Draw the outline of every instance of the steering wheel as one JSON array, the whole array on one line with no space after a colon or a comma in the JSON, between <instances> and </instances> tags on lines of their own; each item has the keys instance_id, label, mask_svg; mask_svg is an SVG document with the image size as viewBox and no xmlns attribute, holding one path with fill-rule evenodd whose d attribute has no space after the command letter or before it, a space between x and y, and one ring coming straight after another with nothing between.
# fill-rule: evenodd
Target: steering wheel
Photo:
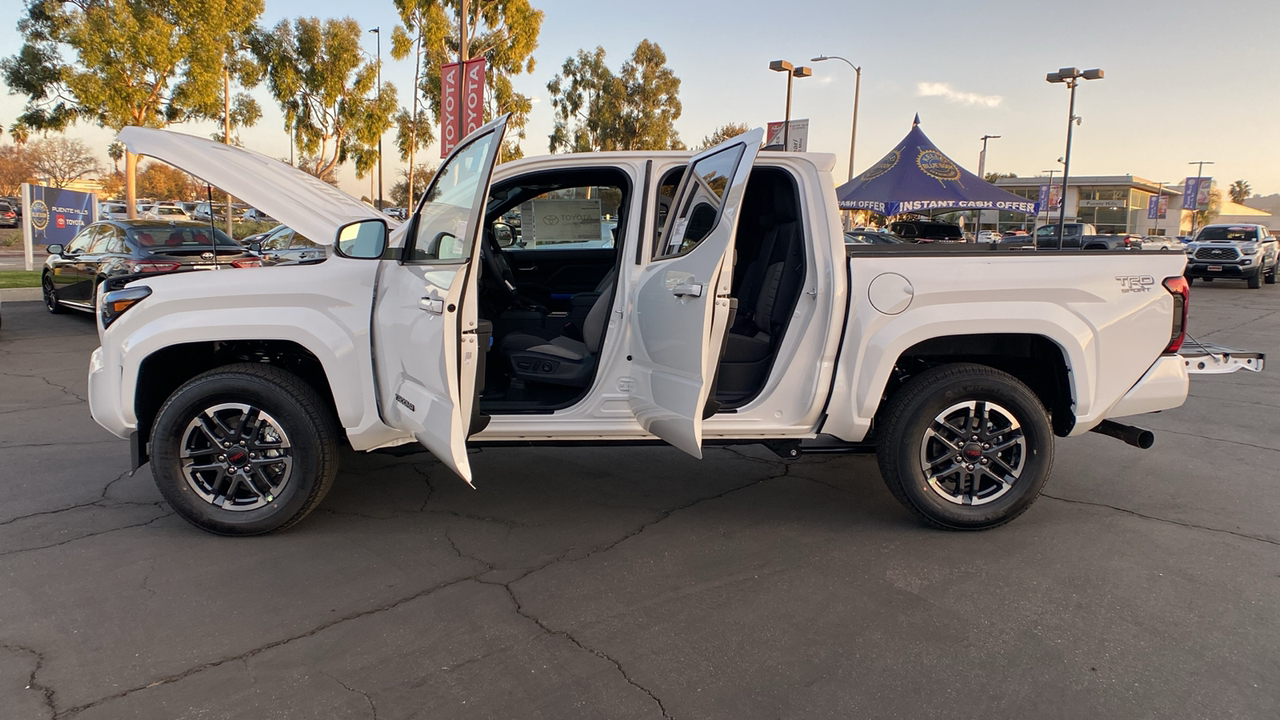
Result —
<instances>
[{"instance_id":1,"label":"steering wheel","mask_svg":"<svg viewBox=\"0 0 1280 720\"><path fill-rule=\"evenodd\" d=\"M515 285L515 276L505 255L498 246L491 228L486 228L484 232L484 241L481 254L486 272L494 277L501 288L506 294L513 306L525 309L537 311L546 314L547 310L541 306L526 299L520 295Z\"/></svg>"}]
</instances>

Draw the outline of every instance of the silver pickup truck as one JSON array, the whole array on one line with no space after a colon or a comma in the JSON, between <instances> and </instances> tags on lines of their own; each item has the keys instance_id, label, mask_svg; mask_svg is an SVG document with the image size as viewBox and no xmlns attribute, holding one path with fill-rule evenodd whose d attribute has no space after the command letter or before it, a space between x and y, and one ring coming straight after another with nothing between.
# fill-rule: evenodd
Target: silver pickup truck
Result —
<instances>
[{"instance_id":1,"label":"silver pickup truck","mask_svg":"<svg viewBox=\"0 0 1280 720\"><path fill-rule=\"evenodd\" d=\"M1189 299L1182 254L1027 252L973 245L845 247L835 196L831 154L757 153L764 135L759 128L701 153L647 152L553 155L494 165L506 122L499 119L468 136L442 165L415 212L401 225L306 173L256 153L173 132L127 127L119 136L133 152L161 159L223 188L333 251L320 263L113 280L98 303L101 346L90 359L89 388L93 418L132 445L135 466L149 460L160 491L181 516L210 532L251 536L295 524L321 501L337 474L340 443L362 452L419 444L470 483L469 446L667 443L699 458L705 445L762 443L789 459L811 448L877 453L883 480L904 505L935 526L966 531L995 527L1021 514L1038 497L1053 464L1056 439L1096 430L1148 448L1152 433L1111 419L1179 407L1187 395L1189 373L1262 368L1259 354L1182 353ZM522 245L513 245L510 221L520 212Z\"/></svg>"},{"instance_id":2,"label":"silver pickup truck","mask_svg":"<svg viewBox=\"0 0 1280 720\"><path fill-rule=\"evenodd\" d=\"M1280 242L1266 226L1253 224L1215 224L1202 227L1187 247L1188 264L1184 273L1190 283L1199 278L1209 282L1216 279L1244 279L1250 289L1259 289L1263 283L1274 285L1280 260Z\"/></svg>"}]
</instances>

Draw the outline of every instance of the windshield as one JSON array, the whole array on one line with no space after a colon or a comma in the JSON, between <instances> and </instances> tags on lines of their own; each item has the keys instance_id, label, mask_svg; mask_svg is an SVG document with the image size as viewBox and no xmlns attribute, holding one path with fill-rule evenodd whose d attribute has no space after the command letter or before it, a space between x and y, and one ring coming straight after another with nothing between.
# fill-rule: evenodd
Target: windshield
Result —
<instances>
[{"instance_id":1,"label":"windshield","mask_svg":"<svg viewBox=\"0 0 1280 720\"><path fill-rule=\"evenodd\" d=\"M179 227L165 226L131 228L128 232L128 238L134 244L153 253L164 253L176 250L192 250L211 247L209 228L189 226ZM242 247L220 230L214 230L213 235L218 247L241 251Z\"/></svg>"},{"instance_id":2,"label":"windshield","mask_svg":"<svg viewBox=\"0 0 1280 720\"><path fill-rule=\"evenodd\" d=\"M1209 227L1202 229L1197 238L1197 242L1216 241L1252 241L1257 239L1257 231L1255 227L1235 226L1223 226L1221 227Z\"/></svg>"}]
</instances>

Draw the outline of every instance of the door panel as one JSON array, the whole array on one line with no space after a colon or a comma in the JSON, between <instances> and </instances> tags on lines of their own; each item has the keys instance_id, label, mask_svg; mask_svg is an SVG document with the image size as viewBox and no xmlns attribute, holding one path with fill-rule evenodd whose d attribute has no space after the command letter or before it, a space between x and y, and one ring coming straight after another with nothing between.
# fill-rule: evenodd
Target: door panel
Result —
<instances>
[{"instance_id":1,"label":"door panel","mask_svg":"<svg viewBox=\"0 0 1280 720\"><path fill-rule=\"evenodd\" d=\"M399 260L381 262L373 325L380 409L386 424L410 433L465 481L472 482L465 444L475 401L479 353L489 350L478 343L477 288L481 218L497 151L501 144L507 116L482 127L462 142L438 171L412 221Z\"/></svg>"},{"instance_id":2,"label":"door panel","mask_svg":"<svg viewBox=\"0 0 1280 720\"><path fill-rule=\"evenodd\" d=\"M632 320L632 349L637 384L630 400L633 413L646 430L694 456L701 457L702 418L729 320L732 273L732 245L747 177L763 137L763 130L758 128L695 156L684 174L667 219L655 259L641 272Z\"/></svg>"}]
</instances>

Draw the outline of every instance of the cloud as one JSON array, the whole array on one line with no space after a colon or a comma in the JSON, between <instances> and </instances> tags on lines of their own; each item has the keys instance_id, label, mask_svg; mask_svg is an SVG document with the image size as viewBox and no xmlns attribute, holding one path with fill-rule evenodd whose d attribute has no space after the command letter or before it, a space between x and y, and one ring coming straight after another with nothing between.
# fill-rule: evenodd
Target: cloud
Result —
<instances>
[{"instance_id":1,"label":"cloud","mask_svg":"<svg viewBox=\"0 0 1280 720\"><path fill-rule=\"evenodd\" d=\"M917 84L917 95L924 97L941 97L950 102L955 102L967 105L979 105L987 107L997 107L1002 101L1002 96L996 95L980 95L975 93L963 92L955 90L947 83L921 82Z\"/></svg>"}]
</instances>

